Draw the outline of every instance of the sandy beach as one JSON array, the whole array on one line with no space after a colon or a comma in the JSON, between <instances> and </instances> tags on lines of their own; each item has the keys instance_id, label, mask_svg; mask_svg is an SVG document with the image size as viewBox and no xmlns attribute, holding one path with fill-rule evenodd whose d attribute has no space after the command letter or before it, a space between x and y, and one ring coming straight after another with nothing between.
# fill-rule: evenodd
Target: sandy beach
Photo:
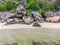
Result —
<instances>
[{"instance_id":1,"label":"sandy beach","mask_svg":"<svg viewBox=\"0 0 60 45\"><path fill-rule=\"evenodd\" d=\"M23 24L12 24L8 25L10 24L6 25L4 24L6 23L0 23L0 29L13 29L26 28L47 28L56 29L60 29L60 23L50 23L44 22L46 23L40 23L41 27L35 27L31 26L34 24L29 25Z\"/></svg>"},{"instance_id":2,"label":"sandy beach","mask_svg":"<svg viewBox=\"0 0 60 45\"><path fill-rule=\"evenodd\" d=\"M51 41L56 43L57 41L59 44L60 38L60 28L59 30L60 26L60 23L40 23L42 27L32 27L32 25L29 25L19 24L5 25L0 23L0 45L7 44L8 43L12 44L10 43L19 43L20 45L20 42L29 42L34 40L37 41L41 41L50 42L51 44Z\"/></svg>"}]
</instances>

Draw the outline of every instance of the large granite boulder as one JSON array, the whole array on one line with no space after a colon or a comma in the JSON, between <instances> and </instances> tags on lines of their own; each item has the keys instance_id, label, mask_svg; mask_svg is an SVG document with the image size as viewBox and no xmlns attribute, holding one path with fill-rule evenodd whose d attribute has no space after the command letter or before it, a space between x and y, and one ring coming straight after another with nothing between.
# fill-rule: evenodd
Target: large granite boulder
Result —
<instances>
[{"instance_id":1,"label":"large granite boulder","mask_svg":"<svg viewBox=\"0 0 60 45\"><path fill-rule=\"evenodd\" d=\"M10 12L0 12L0 21L4 21L4 23L6 19L12 15L14 14Z\"/></svg>"},{"instance_id":2,"label":"large granite boulder","mask_svg":"<svg viewBox=\"0 0 60 45\"><path fill-rule=\"evenodd\" d=\"M17 13L19 14L23 13L23 15L26 11L25 10L25 5L27 5L27 2L22 1L20 2L15 3L18 5L18 6L16 10Z\"/></svg>"},{"instance_id":3,"label":"large granite boulder","mask_svg":"<svg viewBox=\"0 0 60 45\"><path fill-rule=\"evenodd\" d=\"M33 20L34 19L29 16L24 16L23 19L24 23L27 24L32 24Z\"/></svg>"},{"instance_id":4,"label":"large granite boulder","mask_svg":"<svg viewBox=\"0 0 60 45\"><path fill-rule=\"evenodd\" d=\"M28 13L25 11L17 11L17 14L22 15L24 15Z\"/></svg>"},{"instance_id":5,"label":"large granite boulder","mask_svg":"<svg viewBox=\"0 0 60 45\"><path fill-rule=\"evenodd\" d=\"M46 21L49 22L55 22L53 23L57 22L60 22L60 17L59 16L56 16L52 17L46 18Z\"/></svg>"},{"instance_id":6,"label":"large granite boulder","mask_svg":"<svg viewBox=\"0 0 60 45\"><path fill-rule=\"evenodd\" d=\"M52 22L57 23L55 22L60 22L60 12L49 12L45 14L46 18L47 23L48 22Z\"/></svg>"},{"instance_id":7,"label":"large granite boulder","mask_svg":"<svg viewBox=\"0 0 60 45\"><path fill-rule=\"evenodd\" d=\"M40 15L42 14L37 13L39 12L34 11L30 14L33 14L33 17L35 21L42 22L44 21L44 18Z\"/></svg>"},{"instance_id":8,"label":"large granite boulder","mask_svg":"<svg viewBox=\"0 0 60 45\"><path fill-rule=\"evenodd\" d=\"M17 8L17 11L24 10L25 9L23 5L19 5Z\"/></svg>"},{"instance_id":9,"label":"large granite boulder","mask_svg":"<svg viewBox=\"0 0 60 45\"><path fill-rule=\"evenodd\" d=\"M50 11L44 14L46 15L44 16L49 17L53 17L54 16L54 12Z\"/></svg>"},{"instance_id":10,"label":"large granite boulder","mask_svg":"<svg viewBox=\"0 0 60 45\"><path fill-rule=\"evenodd\" d=\"M19 5L16 10L17 14L26 14L25 7L23 5Z\"/></svg>"},{"instance_id":11,"label":"large granite boulder","mask_svg":"<svg viewBox=\"0 0 60 45\"><path fill-rule=\"evenodd\" d=\"M17 2L16 5L21 5L26 6L27 4L27 2L25 1L19 1L21 2Z\"/></svg>"},{"instance_id":12,"label":"large granite boulder","mask_svg":"<svg viewBox=\"0 0 60 45\"><path fill-rule=\"evenodd\" d=\"M23 21L23 15L14 14L10 16L5 20L7 23L15 22L13 23L19 23Z\"/></svg>"}]
</instances>

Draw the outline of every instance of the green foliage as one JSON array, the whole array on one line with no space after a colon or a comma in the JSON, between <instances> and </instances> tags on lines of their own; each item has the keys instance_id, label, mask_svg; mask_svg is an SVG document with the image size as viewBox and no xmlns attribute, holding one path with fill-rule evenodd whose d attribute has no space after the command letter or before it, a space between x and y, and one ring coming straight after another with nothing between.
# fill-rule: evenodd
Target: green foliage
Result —
<instances>
[{"instance_id":1,"label":"green foliage","mask_svg":"<svg viewBox=\"0 0 60 45\"><path fill-rule=\"evenodd\" d=\"M31 12L33 10L37 11L41 14L43 15L47 12L53 10L54 6L52 3L47 2L47 0L26 0L28 4L25 6L26 10L29 12ZM11 10L12 12L16 12L16 6L17 8L16 4L17 3L12 1L12 0L6 0L8 1L4 4L0 4L0 11L4 11ZM17 1L22 1L20 0L14 0Z\"/></svg>"},{"instance_id":2,"label":"green foliage","mask_svg":"<svg viewBox=\"0 0 60 45\"><path fill-rule=\"evenodd\" d=\"M22 0L16 0L18 2Z\"/></svg>"},{"instance_id":3,"label":"green foliage","mask_svg":"<svg viewBox=\"0 0 60 45\"><path fill-rule=\"evenodd\" d=\"M53 10L54 5L51 3L47 2L47 0L38 0L39 9L38 12L43 15L47 12Z\"/></svg>"},{"instance_id":4,"label":"green foliage","mask_svg":"<svg viewBox=\"0 0 60 45\"><path fill-rule=\"evenodd\" d=\"M4 4L0 4L0 11L4 11L11 10L16 8L16 3L9 0L10 1L8 1Z\"/></svg>"},{"instance_id":5,"label":"green foliage","mask_svg":"<svg viewBox=\"0 0 60 45\"><path fill-rule=\"evenodd\" d=\"M29 3L32 1L37 1L35 0L25 0Z\"/></svg>"},{"instance_id":6,"label":"green foliage","mask_svg":"<svg viewBox=\"0 0 60 45\"><path fill-rule=\"evenodd\" d=\"M38 9L37 4L38 3L34 0L32 0L26 7L26 9L37 10Z\"/></svg>"},{"instance_id":7,"label":"green foliage","mask_svg":"<svg viewBox=\"0 0 60 45\"><path fill-rule=\"evenodd\" d=\"M30 12L33 10L30 9L25 11Z\"/></svg>"},{"instance_id":8,"label":"green foliage","mask_svg":"<svg viewBox=\"0 0 60 45\"><path fill-rule=\"evenodd\" d=\"M43 15L47 12L53 10L54 5L51 3L47 2L47 0L27 0L28 4L26 7L27 10L35 10L39 12L39 13Z\"/></svg>"},{"instance_id":9,"label":"green foliage","mask_svg":"<svg viewBox=\"0 0 60 45\"><path fill-rule=\"evenodd\" d=\"M16 12L16 9L12 9L11 11L12 13Z\"/></svg>"},{"instance_id":10,"label":"green foliage","mask_svg":"<svg viewBox=\"0 0 60 45\"><path fill-rule=\"evenodd\" d=\"M44 15L46 12L54 10L53 9L54 5L50 4L46 4L44 7L43 5L41 9L41 6L38 11L40 14Z\"/></svg>"},{"instance_id":11,"label":"green foliage","mask_svg":"<svg viewBox=\"0 0 60 45\"><path fill-rule=\"evenodd\" d=\"M7 10L6 5L7 4L0 4L0 11L4 11Z\"/></svg>"},{"instance_id":12,"label":"green foliage","mask_svg":"<svg viewBox=\"0 0 60 45\"><path fill-rule=\"evenodd\" d=\"M16 3L11 1L7 1L6 5L8 10L10 10L16 8Z\"/></svg>"}]
</instances>

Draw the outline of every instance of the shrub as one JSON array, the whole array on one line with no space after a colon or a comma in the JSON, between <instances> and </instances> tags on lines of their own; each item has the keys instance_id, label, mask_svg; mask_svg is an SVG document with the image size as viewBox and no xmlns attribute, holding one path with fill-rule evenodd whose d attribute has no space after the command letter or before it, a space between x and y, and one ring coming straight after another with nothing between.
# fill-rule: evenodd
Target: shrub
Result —
<instances>
[{"instance_id":1,"label":"shrub","mask_svg":"<svg viewBox=\"0 0 60 45\"><path fill-rule=\"evenodd\" d=\"M39 8L38 12L43 16L44 16L46 12L51 11L53 10L54 6L55 5L48 4L47 5L42 7L43 8Z\"/></svg>"},{"instance_id":2,"label":"shrub","mask_svg":"<svg viewBox=\"0 0 60 45\"><path fill-rule=\"evenodd\" d=\"M22 0L16 0L18 2Z\"/></svg>"},{"instance_id":3,"label":"shrub","mask_svg":"<svg viewBox=\"0 0 60 45\"><path fill-rule=\"evenodd\" d=\"M37 4L37 2L33 0L33 1L30 2L26 7L26 9L37 10L38 9Z\"/></svg>"},{"instance_id":4,"label":"shrub","mask_svg":"<svg viewBox=\"0 0 60 45\"><path fill-rule=\"evenodd\" d=\"M16 3L11 1L7 1L6 5L8 10L10 10L16 8Z\"/></svg>"},{"instance_id":5,"label":"shrub","mask_svg":"<svg viewBox=\"0 0 60 45\"><path fill-rule=\"evenodd\" d=\"M6 5L7 4L0 4L0 11L4 11L7 10Z\"/></svg>"},{"instance_id":6,"label":"shrub","mask_svg":"<svg viewBox=\"0 0 60 45\"><path fill-rule=\"evenodd\" d=\"M28 4L29 3L34 0L26 0Z\"/></svg>"},{"instance_id":7,"label":"shrub","mask_svg":"<svg viewBox=\"0 0 60 45\"><path fill-rule=\"evenodd\" d=\"M0 11L4 11L11 10L16 8L16 3L11 1L8 1L4 4L0 4Z\"/></svg>"},{"instance_id":8,"label":"shrub","mask_svg":"<svg viewBox=\"0 0 60 45\"><path fill-rule=\"evenodd\" d=\"M52 3L48 3L47 0L38 0L38 3L39 7L38 12L43 16L44 16L46 12L51 11L53 10L54 6Z\"/></svg>"},{"instance_id":9,"label":"shrub","mask_svg":"<svg viewBox=\"0 0 60 45\"><path fill-rule=\"evenodd\" d=\"M11 11L12 13L16 12L16 9L12 9Z\"/></svg>"},{"instance_id":10,"label":"shrub","mask_svg":"<svg viewBox=\"0 0 60 45\"><path fill-rule=\"evenodd\" d=\"M26 7L27 10L32 10L30 11L34 10L38 11L42 16L44 16L46 12L53 10L54 5L52 3L48 3L47 0L27 0L28 4Z\"/></svg>"}]
</instances>

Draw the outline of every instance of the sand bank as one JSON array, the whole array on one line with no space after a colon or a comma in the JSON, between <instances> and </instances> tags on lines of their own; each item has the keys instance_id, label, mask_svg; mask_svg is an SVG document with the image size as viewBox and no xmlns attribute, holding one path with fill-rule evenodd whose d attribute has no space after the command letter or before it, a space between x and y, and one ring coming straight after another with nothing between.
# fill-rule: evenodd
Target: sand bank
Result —
<instances>
[{"instance_id":1,"label":"sand bank","mask_svg":"<svg viewBox=\"0 0 60 45\"><path fill-rule=\"evenodd\" d=\"M5 25L4 23L0 23L0 29L13 29L26 28L48 28L55 29L59 29L60 27L60 23L48 23L44 22L46 23L40 23L41 27L33 27L31 23L31 25L19 24L15 24Z\"/></svg>"}]
</instances>

